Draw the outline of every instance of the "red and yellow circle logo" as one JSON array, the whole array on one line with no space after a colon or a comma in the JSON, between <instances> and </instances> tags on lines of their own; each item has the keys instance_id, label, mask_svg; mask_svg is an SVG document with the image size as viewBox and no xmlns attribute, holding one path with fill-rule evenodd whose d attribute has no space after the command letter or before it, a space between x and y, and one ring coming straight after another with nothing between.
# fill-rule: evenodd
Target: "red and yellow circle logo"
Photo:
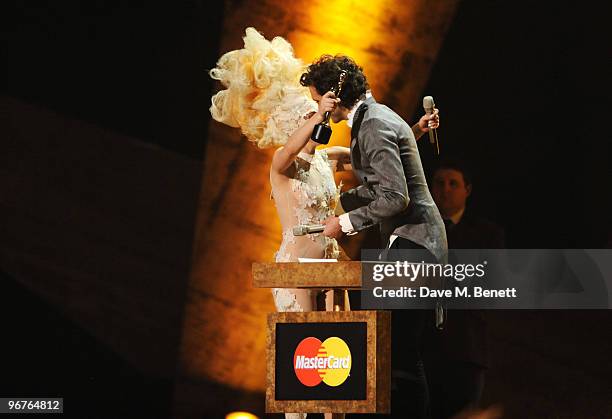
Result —
<instances>
[{"instance_id":1,"label":"red and yellow circle logo","mask_svg":"<svg viewBox=\"0 0 612 419\"><path fill-rule=\"evenodd\" d=\"M350 374L351 366L351 353L347 344L341 339L337 337L331 337L322 342L318 339L314 337L309 337L302 340L298 345L295 351L294 358L294 367L295 373L299 381L306 386L313 387L323 382L329 386L339 386L347 379Z\"/></svg>"}]
</instances>

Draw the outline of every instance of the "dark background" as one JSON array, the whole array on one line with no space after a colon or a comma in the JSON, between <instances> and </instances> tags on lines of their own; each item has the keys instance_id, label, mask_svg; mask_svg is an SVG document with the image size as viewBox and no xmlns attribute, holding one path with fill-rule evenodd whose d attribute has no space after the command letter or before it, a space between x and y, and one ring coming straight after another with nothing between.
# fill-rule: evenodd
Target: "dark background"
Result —
<instances>
[{"instance_id":1,"label":"dark background","mask_svg":"<svg viewBox=\"0 0 612 419\"><path fill-rule=\"evenodd\" d=\"M466 161L474 176L474 188L470 203L475 211L503 225L506 231L507 246L513 248L597 248L605 245L612 230L610 222L611 205L609 160L612 153L607 126L609 99L610 50L608 24L604 21L605 11L598 2L464 2L460 3L425 91L434 97L443 119L439 134L443 154L459 156ZM433 166L434 158L428 142L419 142L425 167Z\"/></svg>"},{"instance_id":2,"label":"dark background","mask_svg":"<svg viewBox=\"0 0 612 419\"><path fill-rule=\"evenodd\" d=\"M470 162L475 175L472 209L506 227L508 247L523 248L553 247L598 248L608 243L610 231L610 137L608 129L609 32L601 2L482 2L461 1L425 91L435 98L444 118L439 133L444 154L461 154ZM219 54L218 50L224 3L192 2L53 2L3 1L0 12L2 17L0 93L71 116L197 160L203 160L209 116L207 111L212 85L204 69L212 68ZM172 403L172 377L148 377L125 362L56 309L20 285L5 272L0 279L0 324L3 334L2 367L0 395L60 395L72 400L72 413L82 417L130 417L169 417ZM573 341L579 350L572 358L579 369L584 356L586 379L605 376L601 369L610 361L601 355L610 344L608 313L551 312L540 315L524 314L524 320L547 320L546 335L531 336L542 348L559 347ZM422 141L421 148L425 167L431 167L434 158L428 144ZM591 397L606 397L604 391ZM595 326L597 333L587 334Z\"/></svg>"},{"instance_id":3,"label":"dark background","mask_svg":"<svg viewBox=\"0 0 612 419\"><path fill-rule=\"evenodd\" d=\"M204 70L213 66L217 59L223 4L195 0L184 2L61 1L57 2L11 1L2 3L2 59L3 65L2 92L92 122L198 159L202 158L209 115L208 106L211 84Z\"/></svg>"},{"instance_id":4,"label":"dark background","mask_svg":"<svg viewBox=\"0 0 612 419\"><path fill-rule=\"evenodd\" d=\"M2 1L0 3L1 35L0 94L17 100L1 113L0 154L21 157L21 145L14 142L14 123L7 115L18 115L23 102L102 129L104 135L97 145L104 156L121 153L121 141L131 142L123 152L132 148L139 150L100 174L90 154L71 144L79 139L65 128L49 143L41 139L42 150L31 147L27 152L44 156L53 147L73 160L94 183L79 190L70 168L56 170L54 161L26 169L31 173L49 171L48 189L61 192L27 212L32 226L12 238L0 221L2 260L12 260L12 248L19 252L27 240L21 234L36 234L37 222L56 211L85 219L80 227L85 228L99 216L109 219L105 243L122 236L121 230L160 231L176 213L177 205L189 219L195 217L194 203L162 199L151 207L134 203L138 196L159 198L165 188L181 189L185 186L173 185L182 168L176 166L166 185L151 175L156 171L166 174L168 167L151 165L194 161L201 164L205 147L211 84L205 70L216 63L223 13L223 2L183 1ZM147 373L127 362L58 307L45 301L22 284L30 278L15 278L0 267L0 329L2 334L0 396L56 396L65 398L64 416L83 418L168 418L173 414L173 376ZM175 278L176 289L186 286L194 221L188 220L181 242L161 258ZM106 259L110 265L129 265L144 253L142 247L160 247L158 241L145 245L117 243L117 260ZM156 313L143 311L140 296L114 295L111 288L98 297L110 301L130 297L135 314L145 326L158 320ZM32 192L10 187L0 192L0 213L11 213L13 202L7 194L28 194ZM168 305L169 298L162 285L150 281L143 286L143 292L158 292L159 306ZM34 242L26 252L51 261L56 250ZM163 158L146 161L146 146L167 150ZM112 336L115 324L109 320L95 331ZM56 236L57 243L66 243L75 232L69 230ZM174 330L156 338L162 341L181 333L179 321ZM69 294L71 288L48 276L48 282ZM101 199L102 184L118 192ZM75 280L87 283L88 277L72 271ZM83 250L95 260L96 246ZM191 183L199 184L202 172L200 167ZM120 177L140 172L147 174L130 179ZM142 266L156 266L155 260L145 260ZM180 263L168 264L177 255ZM172 343L178 353L179 339ZM156 352L155 344L146 350ZM91 205L99 209L92 214Z\"/></svg>"}]
</instances>

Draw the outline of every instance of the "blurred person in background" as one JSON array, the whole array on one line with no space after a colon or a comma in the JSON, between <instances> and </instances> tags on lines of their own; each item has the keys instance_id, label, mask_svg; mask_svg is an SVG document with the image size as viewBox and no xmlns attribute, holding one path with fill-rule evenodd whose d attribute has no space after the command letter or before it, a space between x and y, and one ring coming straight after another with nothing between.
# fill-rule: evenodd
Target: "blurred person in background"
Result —
<instances>
[{"instance_id":1,"label":"blurred person in background","mask_svg":"<svg viewBox=\"0 0 612 419\"><path fill-rule=\"evenodd\" d=\"M467 409L477 408L482 395L488 363L486 322L483 310L449 310L447 322L443 330L429 329L424 340L425 362L431 401L431 414L434 419L454 417ZM494 223L476 215L466 205L473 188L471 175L464 162L456 158L446 158L438 163L431 178L432 195L439 209L445 224L449 250L456 249L493 249L504 248L504 230Z\"/></svg>"}]
</instances>

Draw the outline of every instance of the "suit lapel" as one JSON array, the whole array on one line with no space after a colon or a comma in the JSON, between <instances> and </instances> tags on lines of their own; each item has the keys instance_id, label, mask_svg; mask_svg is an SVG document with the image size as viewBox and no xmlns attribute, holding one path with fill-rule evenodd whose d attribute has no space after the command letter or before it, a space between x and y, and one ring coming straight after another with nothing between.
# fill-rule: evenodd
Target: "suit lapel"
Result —
<instances>
[{"instance_id":1,"label":"suit lapel","mask_svg":"<svg viewBox=\"0 0 612 419\"><path fill-rule=\"evenodd\" d=\"M356 112L351 130L351 135L352 141L355 141L357 137L366 111L367 111L368 106L364 101L359 107Z\"/></svg>"},{"instance_id":2,"label":"suit lapel","mask_svg":"<svg viewBox=\"0 0 612 419\"><path fill-rule=\"evenodd\" d=\"M353 169L361 169L361 158L359 145L358 140L359 131L366 112L369 104L376 102L372 97L369 97L360 105L356 112L351 130L351 142L350 146L351 152L351 161Z\"/></svg>"}]
</instances>

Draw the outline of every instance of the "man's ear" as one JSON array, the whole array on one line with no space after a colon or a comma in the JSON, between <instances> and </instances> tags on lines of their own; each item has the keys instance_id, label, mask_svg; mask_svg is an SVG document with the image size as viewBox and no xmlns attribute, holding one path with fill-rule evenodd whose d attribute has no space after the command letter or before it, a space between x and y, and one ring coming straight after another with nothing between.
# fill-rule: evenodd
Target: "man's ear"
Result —
<instances>
[{"instance_id":1,"label":"man's ear","mask_svg":"<svg viewBox=\"0 0 612 419\"><path fill-rule=\"evenodd\" d=\"M470 184L468 185L466 185L467 196L469 197L471 195L472 189L472 185Z\"/></svg>"}]
</instances>

